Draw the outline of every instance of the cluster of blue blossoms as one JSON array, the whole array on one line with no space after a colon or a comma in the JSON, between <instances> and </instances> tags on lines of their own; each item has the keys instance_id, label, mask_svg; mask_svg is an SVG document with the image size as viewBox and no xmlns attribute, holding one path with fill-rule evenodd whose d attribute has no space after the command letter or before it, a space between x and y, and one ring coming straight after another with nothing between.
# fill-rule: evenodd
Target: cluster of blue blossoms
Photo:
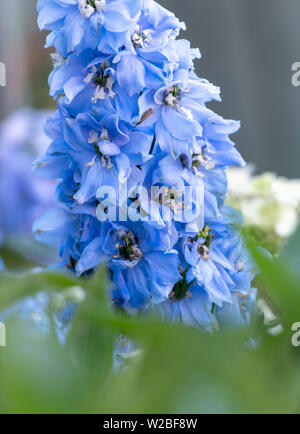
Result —
<instances>
[{"instance_id":1,"label":"cluster of blue blossoms","mask_svg":"<svg viewBox=\"0 0 300 434\"><path fill-rule=\"evenodd\" d=\"M37 259L40 264L47 263L48 256L43 249L39 249L37 243L32 243L32 224L41 214L54 205L54 194L56 183L50 180L42 179L32 172L32 160L43 154L47 149L50 143L43 130L44 123L51 112L46 110L36 110L25 107L14 113L0 123L0 249L2 245L15 250L33 260ZM41 251L46 255L41 258ZM35 257L38 251L39 257Z\"/></svg>"},{"instance_id":2,"label":"cluster of blue blossoms","mask_svg":"<svg viewBox=\"0 0 300 434\"><path fill-rule=\"evenodd\" d=\"M245 164L228 136L239 129L239 122L224 119L206 107L206 103L220 99L218 88L195 74L193 61L201 56L197 49L191 49L189 41L176 39L184 25L171 13L152 0L38 0L39 28L52 31L47 38L47 46L57 50L52 54L54 68L49 77L50 93L57 102L57 111L46 123L46 131L52 142L45 156L34 163L36 173L47 178L60 180L57 190L57 198L63 206L46 212L34 225L35 236L39 241L59 246L63 266L87 276L105 260L111 273L111 297L113 304L133 313L155 308L159 310L165 318L210 330L220 322L229 320L241 325L249 320L251 309L255 302L255 291L251 288L252 270L239 237L231 223L231 212L223 205L227 189L226 169L230 166ZM102 192L106 187L115 192L114 198L104 199ZM108 218L111 202L117 206L112 218ZM181 195L186 190L190 190L190 195ZM125 187L128 195L121 194Z\"/></svg>"}]
</instances>

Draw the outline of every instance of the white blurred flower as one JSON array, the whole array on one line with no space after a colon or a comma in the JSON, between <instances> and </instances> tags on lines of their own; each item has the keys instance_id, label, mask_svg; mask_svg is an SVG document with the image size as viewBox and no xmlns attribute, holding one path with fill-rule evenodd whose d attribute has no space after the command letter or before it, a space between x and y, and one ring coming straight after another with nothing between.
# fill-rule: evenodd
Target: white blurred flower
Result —
<instances>
[{"instance_id":1,"label":"white blurred flower","mask_svg":"<svg viewBox=\"0 0 300 434\"><path fill-rule=\"evenodd\" d=\"M265 233L268 238L274 237L284 241L293 234L297 227L300 215L300 180L290 180L282 177L278 177L271 173L265 173L258 176L254 176L254 166L249 166L245 168L233 168L228 171L228 179L229 183L228 194L228 204L240 211L243 216L245 226L258 228Z\"/></svg>"},{"instance_id":2,"label":"white blurred flower","mask_svg":"<svg viewBox=\"0 0 300 434\"><path fill-rule=\"evenodd\" d=\"M239 167L230 169L227 174L228 178L229 190L230 195L233 199L243 197L250 196L254 196L254 187L251 181L252 179L252 175L254 171L254 166L250 165L245 166L247 167L241 168Z\"/></svg>"}]
</instances>

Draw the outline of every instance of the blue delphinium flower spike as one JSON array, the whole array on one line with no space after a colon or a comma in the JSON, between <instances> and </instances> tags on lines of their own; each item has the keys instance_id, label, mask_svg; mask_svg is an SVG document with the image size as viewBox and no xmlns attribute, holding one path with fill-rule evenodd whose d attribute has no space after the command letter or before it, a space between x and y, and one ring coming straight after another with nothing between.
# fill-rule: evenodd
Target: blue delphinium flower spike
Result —
<instances>
[{"instance_id":1,"label":"blue delphinium flower spike","mask_svg":"<svg viewBox=\"0 0 300 434\"><path fill-rule=\"evenodd\" d=\"M255 294L251 287L252 269L224 204L227 187L226 169L230 166L245 164L229 136L238 130L239 122L224 119L205 106L210 101L220 101L220 89L195 74L194 60L201 57L199 50L192 49L189 42L177 38L184 25L171 13L152 0L38 0L39 28L50 30L46 45L56 50L52 55L54 67L49 79L50 93L57 102L57 112L47 121L46 130L52 141L45 156L35 162L36 172L47 178L60 180L56 193L62 208L46 212L33 226L38 240L60 247L61 264L77 273L88 275L105 260L111 273L111 302L130 312L156 308L165 318L212 330L231 316L234 323L248 321Z\"/></svg>"}]
</instances>

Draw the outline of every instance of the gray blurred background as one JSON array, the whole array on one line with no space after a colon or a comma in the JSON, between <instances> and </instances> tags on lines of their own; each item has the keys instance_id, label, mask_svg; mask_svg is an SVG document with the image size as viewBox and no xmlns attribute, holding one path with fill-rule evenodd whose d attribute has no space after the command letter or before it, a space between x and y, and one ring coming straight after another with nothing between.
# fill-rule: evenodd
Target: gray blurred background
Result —
<instances>
[{"instance_id":1,"label":"gray blurred background","mask_svg":"<svg viewBox=\"0 0 300 434\"><path fill-rule=\"evenodd\" d=\"M300 87L293 87L291 83L291 67L294 62L300 62L300 0L160 0L161 4L175 12L178 17L186 22L188 30L181 35L190 40L193 47L199 47L203 58L197 62L198 73L220 87L222 91L223 103L212 104L213 109L226 117L241 120L242 128L234 138L237 145L247 161L255 164L258 173L267 170L291 177L300 177ZM51 66L43 46L45 34L39 35L36 24L35 0L1 0L0 31L0 61L7 64L8 87L0 89L0 119L24 104L31 104L38 107L44 107L52 104L47 95L47 82L46 78Z\"/></svg>"}]
</instances>

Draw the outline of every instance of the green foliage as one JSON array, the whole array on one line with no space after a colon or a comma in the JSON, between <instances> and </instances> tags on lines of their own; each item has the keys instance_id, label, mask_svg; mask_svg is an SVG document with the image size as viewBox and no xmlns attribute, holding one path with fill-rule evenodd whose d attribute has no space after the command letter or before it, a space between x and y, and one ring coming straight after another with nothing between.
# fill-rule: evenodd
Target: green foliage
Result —
<instances>
[{"instance_id":1,"label":"green foliage","mask_svg":"<svg viewBox=\"0 0 300 434\"><path fill-rule=\"evenodd\" d=\"M229 329L211 336L194 329L174 324L164 323L153 317L130 317L114 312L108 307L105 272L102 268L89 280L77 279L71 275L48 273L35 274L18 277L5 273L0 274L0 307L1 311L24 297L41 291L62 292L74 286L85 288L87 296L76 314L65 346L60 345L53 334L42 336L36 334L32 327L22 324L14 316L7 323L7 348L0 348L0 412L43 412L154 413L281 413L300 412L300 348L291 346L292 323L300 321L300 279L293 261L289 259L289 251L299 259L300 245L300 233L280 258L272 261L250 243L249 247L260 271L259 283L283 326L282 334L272 336L259 318L250 326L243 329ZM117 373L112 367L114 345L121 334L130 337L140 350L126 361L126 368Z\"/></svg>"},{"instance_id":2,"label":"green foliage","mask_svg":"<svg viewBox=\"0 0 300 434\"><path fill-rule=\"evenodd\" d=\"M250 240L254 243L264 247L266 249L273 255L276 255L282 248L284 244L283 239L274 233L265 230L256 226L249 225L245 225L242 229L242 233L244 237Z\"/></svg>"}]
</instances>

